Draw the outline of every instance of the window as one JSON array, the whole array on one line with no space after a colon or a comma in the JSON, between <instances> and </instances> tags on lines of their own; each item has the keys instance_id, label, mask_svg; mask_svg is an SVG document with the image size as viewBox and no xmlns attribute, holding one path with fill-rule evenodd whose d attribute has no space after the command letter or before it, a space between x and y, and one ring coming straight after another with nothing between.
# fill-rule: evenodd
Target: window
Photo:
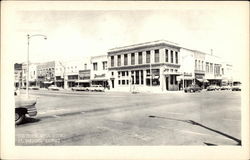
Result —
<instances>
[{"instance_id":1,"label":"window","mask_svg":"<svg viewBox=\"0 0 250 160\"><path fill-rule=\"evenodd\" d=\"M146 51L146 63L150 63L150 59L151 55L150 57L150 51Z\"/></svg>"},{"instance_id":2,"label":"window","mask_svg":"<svg viewBox=\"0 0 250 160\"><path fill-rule=\"evenodd\" d=\"M135 53L131 53L131 65L134 65L135 63Z\"/></svg>"},{"instance_id":3,"label":"window","mask_svg":"<svg viewBox=\"0 0 250 160\"><path fill-rule=\"evenodd\" d=\"M129 80L127 80L127 84L129 84Z\"/></svg>"},{"instance_id":4,"label":"window","mask_svg":"<svg viewBox=\"0 0 250 160\"><path fill-rule=\"evenodd\" d=\"M118 57L117 66L121 66L121 55L118 55Z\"/></svg>"},{"instance_id":5,"label":"window","mask_svg":"<svg viewBox=\"0 0 250 160\"><path fill-rule=\"evenodd\" d=\"M195 60L195 70L197 70L197 60Z\"/></svg>"},{"instance_id":6,"label":"window","mask_svg":"<svg viewBox=\"0 0 250 160\"><path fill-rule=\"evenodd\" d=\"M122 71L122 76L125 76L125 71Z\"/></svg>"},{"instance_id":7,"label":"window","mask_svg":"<svg viewBox=\"0 0 250 160\"><path fill-rule=\"evenodd\" d=\"M93 63L93 70L98 70L97 66L97 62Z\"/></svg>"},{"instance_id":8,"label":"window","mask_svg":"<svg viewBox=\"0 0 250 160\"><path fill-rule=\"evenodd\" d=\"M174 85L173 84L174 80L174 76L172 75L170 75L170 84Z\"/></svg>"},{"instance_id":9,"label":"window","mask_svg":"<svg viewBox=\"0 0 250 160\"><path fill-rule=\"evenodd\" d=\"M214 64L210 63L210 71L212 74L213 70L213 65Z\"/></svg>"},{"instance_id":10,"label":"window","mask_svg":"<svg viewBox=\"0 0 250 160\"><path fill-rule=\"evenodd\" d=\"M114 74L114 72L111 72L112 77Z\"/></svg>"},{"instance_id":11,"label":"window","mask_svg":"<svg viewBox=\"0 0 250 160\"><path fill-rule=\"evenodd\" d=\"M175 59L176 57L175 61L176 59L176 64L178 64L178 52L175 52Z\"/></svg>"},{"instance_id":12,"label":"window","mask_svg":"<svg viewBox=\"0 0 250 160\"><path fill-rule=\"evenodd\" d=\"M102 62L103 66L103 70L107 70L107 61L104 61Z\"/></svg>"},{"instance_id":13,"label":"window","mask_svg":"<svg viewBox=\"0 0 250 160\"><path fill-rule=\"evenodd\" d=\"M203 60L201 66L202 64L201 68L202 66L202 72L204 70L203 65L204 65L203 62L204 64Z\"/></svg>"},{"instance_id":14,"label":"window","mask_svg":"<svg viewBox=\"0 0 250 160\"><path fill-rule=\"evenodd\" d=\"M139 70L135 71L135 84L139 84L139 71L137 71Z\"/></svg>"},{"instance_id":15,"label":"window","mask_svg":"<svg viewBox=\"0 0 250 160\"><path fill-rule=\"evenodd\" d=\"M124 65L127 65L128 61L127 56L127 54L124 54Z\"/></svg>"},{"instance_id":16,"label":"window","mask_svg":"<svg viewBox=\"0 0 250 160\"><path fill-rule=\"evenodd\" d=\"M222 68L222 75L224 75L224 68Z\"/></svg>"},{"instance_id":17,"label":"window","mask_svg":"<svg viewBox=\"0 0 250 160\"><path fill-rule=\"evenodd\" d=\"M168 59L168 49L166 49L165 52L165 62L166 62L170 61Z\"/></svg>"},{"instance_id":18,"label":"window","mask_svg":"<svg viewBox=\"0 0 250 160\"><path fill-rule=\"evenodd\" d=\"M134 77L134 71L131 71L132 84L134 84L134 79L135 75Z\"/></svg>"},{"instance_id":19,"label":"window","mask_svg":"<svg viewBox=\"0 0 250 160\"><path fill-rule=\"evenodd\" d=\"M171 49L171 63L173 63L173 51Z\"/></svg>"},{"instance_id":20,"label":"window","mask_svg":"<svg viewBox=\"0 0 250 160\"><path fill-rule=\"evenodd\" d=\"M125 80L122 80L122 85L125 85Z\"/></svg>"},{"instance_id":21,"label":"window","mask_svg":"<svg viewBox=\"0 0 250 160\"><path fill-rule=\"evenodd\" d=\"M142 52L139 52L138 55L139 56L138 60L138 64L142 64Z\"/></svg>"},{"instance_id":22,"label":"window","mask_svg":"<svg viewBox=\"0 0 250 160\"><path fill-rule=\"evenodd\" d=\"M87 70L87 64L85 62L84 67L84 69Z\"/></svg>"},{"instance_id":23,"label":"window","mask_svg":"<svg viewBox=\"0 0 250 160\"><path fill-rule=\"evenodd\" d=\"M155 63L158 63L159 61L159 50L155 50Z\"/></svg>"},{"instance_id":24,"label":"window","mask_svg":"<svg viewBox=\"0 0 250 160\"><path fill-rule=\"evenodd\" d=\"M200 66L200 60L198 60L198 69L199 71L201 67Z\"/></svg>"},{"instance_id":25,"label":"window","mask_svg":"<svg viewBox=\"0 0 250 160\"><path fill-rule=\"evenodd\" d=\"M114 56L111 56L111 67L114 67Z\"/></svg>"},{"instance_id":26,"label":"window","mask_svg":"<svg viewBox=\"0 0 250 160\"><path fill-rule=\"evenodd\" d=\"M118 84L120 85L120 80L118 80Z\"/></svg>"},{"instance_id":27,"label":"window","mask_svg":"<svg viewBox=\"0 0 250 160\"><path fill-rule=\"evenodd\" d=\"M209 72L209 64L210 63L206 62L206 72Z\"/></svg>"},{"instance_id":28,"label":"window","mask_svg":"<svg viewBox=\"0 0 250 160\"><path fill-rule=\"evenodd\" d=\"M143 80L144 80L143 74L143 70L141 70L141 84L145 83L144 82Z\"/></svg>"}]
</instances>

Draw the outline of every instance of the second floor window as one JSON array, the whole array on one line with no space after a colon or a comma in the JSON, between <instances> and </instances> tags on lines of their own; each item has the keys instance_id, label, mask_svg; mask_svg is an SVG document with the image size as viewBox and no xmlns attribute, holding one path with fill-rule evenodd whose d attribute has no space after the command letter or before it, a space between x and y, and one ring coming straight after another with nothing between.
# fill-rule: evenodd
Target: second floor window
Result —
<instances>
[{"instance_id":1,"label":"second floor window","mask_svg":"<svg viewBox=\"0 0 250 160\"><path fill-rule=\"evenodd\" d=\"M93 63L93 70L98 70L97 66L97 62Z\"/></svg>"},{"instance_id":2,"label":"second floor window","mask_svg":"<svg viewBox=\"0 0 250 160\"><path fill-rule=\"evenodd\" d=\"M135 53L131 53L131 65L134 65L135 63Z\"/></svg>"},{"instance_id":3,"label":"second floor window","mask_svg":"<svg viewBox=\"0 0 250 160\"><path fill-rule=\"evenodd\" d=\"M128 63L127 54L124 54L124 65L127 65Z\"/></svg>"},{"instance_id":4,"label":"second floor window","mask_svg":"<svg viewBox=\"0 0 250 160\"><path fill-rule=\"evenodd\" d=\"M142 64L142 52L139 52L138 55L139 56L138 59L138 64Z\"/></svg>"},{"instance_id":5,"label":"second floor window","mask_svg":"<svg viewBox=\"0 0 250 160\"><path fill-rule=\"evenodd\" d=\"M118 55L117 66L121 66L121 55Z\"/></svg>"},{"instance_id":6,"label":"second floor window","mask_svg":"<svg viewBox=\"0 0 250 160\"><path fill-rule=\"evenodd\" d=\"M197 70L197 60L195 60L195 70Z\"/></svg>"},{"instance_id":7,"label":"second floor window","mask_svg":"<svg viewBox=\"0 0 250 160\"><path fill-rule=\"evenodd\" d=\"M159 50L155 50L155 63L159 62Z\"/></svg>"},{"instance_id":8,"label":"second floor window","mask_svg":"<svg viewBox=\"0 0 250 160\"><path fill-rule=\"evenodd\" d=\"M171 49L171 63L173 63L173 51Z\"/></svg>"},{"instance_id":9,"label":"second floor window","mask_svg":"<svg viewBox=\"0 0 250 160\"><path fill-rule=\"evenodd\" d=\"M102 62L103 66L103 70L107 70L107 61L104 61Z\"/></svg>"},{"instance_id":10,"label":"second floor window","mask_svg":"<svg viewBox=\"0 0 250 160\"><path fill-rule=\"evenodd\" d=\"M87 64L85 62L84 67L84 69L87 70Z\"/></svg>"},{"instance_id":11,"label":"second floor window","mask_svg":"<svg viewBox=\"0 0 250 160\"><path fill-rule=\"evenodd\" d=\"M169 61L168 58L169 60L168 55L168 49L166 49L165 52L165 62L168 62Z\"/></svg>"},{"instance_id":12,"label":"second floor window","mask_svg":"<svg viewBox=\"0 0 250 160\"><path fill-rule=\"evenodd\" d=\"M150 63L150 57L151 59L150 52L150 51L146 51L146 63Z\"/></svg>"},{"instance_id":13,"label":"second floor window","mask_svg":"<svg viewBox=\"0 0 250 160\"><path fill-rule=\"evenodd\" d=\"M114 56L111 56L111 67L114 67Z\"/></svg>"},{"instance_id":14,"label":"second floor window","mask_svg":"<svg viewBox=\"0 0 250 160\"><path fill-rule=\"evenodd\" d=\"M176 59L176 64L178 64L178 52L175 52L175 59L176 57L175 61Z\"/></svg>"}]
</instances>

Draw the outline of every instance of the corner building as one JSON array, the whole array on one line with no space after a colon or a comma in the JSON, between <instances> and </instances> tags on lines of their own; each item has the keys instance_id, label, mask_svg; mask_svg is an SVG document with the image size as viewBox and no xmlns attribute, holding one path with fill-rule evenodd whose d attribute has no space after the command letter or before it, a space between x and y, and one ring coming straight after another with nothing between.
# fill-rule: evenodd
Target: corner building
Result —
<instances>
[{"instance_id":1,"label":"corner building","mask_svg":"<svg viewBox=\"0 0 250 160\"><path fill-rule=\"evenodd\" d=\"M164 91L172 91L179 90L179 86L177 80L177 76L181 75L179 71L180 67L179 54L180 48L177 44L163 40L159 40L161 41L156 41L121 47L108 50L108 67L110 75L110 82L109 82L111 90L136 92L151 91L161 92Z\"/></svg>"}]
</instances>

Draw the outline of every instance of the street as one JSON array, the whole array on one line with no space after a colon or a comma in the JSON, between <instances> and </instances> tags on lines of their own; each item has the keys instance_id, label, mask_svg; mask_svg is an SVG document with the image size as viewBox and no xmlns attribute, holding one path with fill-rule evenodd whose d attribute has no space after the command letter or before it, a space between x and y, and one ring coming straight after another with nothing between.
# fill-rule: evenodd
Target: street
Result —
<instances>
[{"instance_id":1,"label":"street","mask_svg":"<svg viewBox=\"0 0 250 160\"><path fill-rule=\"evenodd\" d=\"M145 145L157 146L162 145L241 145L241 92L225 91L204 91L196 93L184 93L180 91L164 93L137 93L137 94L118 92L81 92L63 91L31 90L30 95L38 97L36 106L38 111L38 116L31 118L27 118L25 123L16 126L16 145L85 145L89 146L100 145Z\"/></svg>"}]
</instances>

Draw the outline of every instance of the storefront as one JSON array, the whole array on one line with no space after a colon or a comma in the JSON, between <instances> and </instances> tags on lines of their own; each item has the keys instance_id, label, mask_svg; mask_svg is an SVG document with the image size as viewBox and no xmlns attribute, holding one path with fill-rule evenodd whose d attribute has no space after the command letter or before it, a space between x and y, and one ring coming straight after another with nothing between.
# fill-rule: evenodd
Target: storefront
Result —
<instances>
[{"instance_id":1,"label":"storefront","mask_svg":"<svg viewBox=\"0 0 250 160\"><path fill-rule=\"evenodd\" d=\"M109 87L108 83L108 79L106 74L104 73L100 74L94 74L94 77L90 80L92 81L92 85L100 85L104 87L104 88L108 88Z\"/></svg>"}]
</instances>

